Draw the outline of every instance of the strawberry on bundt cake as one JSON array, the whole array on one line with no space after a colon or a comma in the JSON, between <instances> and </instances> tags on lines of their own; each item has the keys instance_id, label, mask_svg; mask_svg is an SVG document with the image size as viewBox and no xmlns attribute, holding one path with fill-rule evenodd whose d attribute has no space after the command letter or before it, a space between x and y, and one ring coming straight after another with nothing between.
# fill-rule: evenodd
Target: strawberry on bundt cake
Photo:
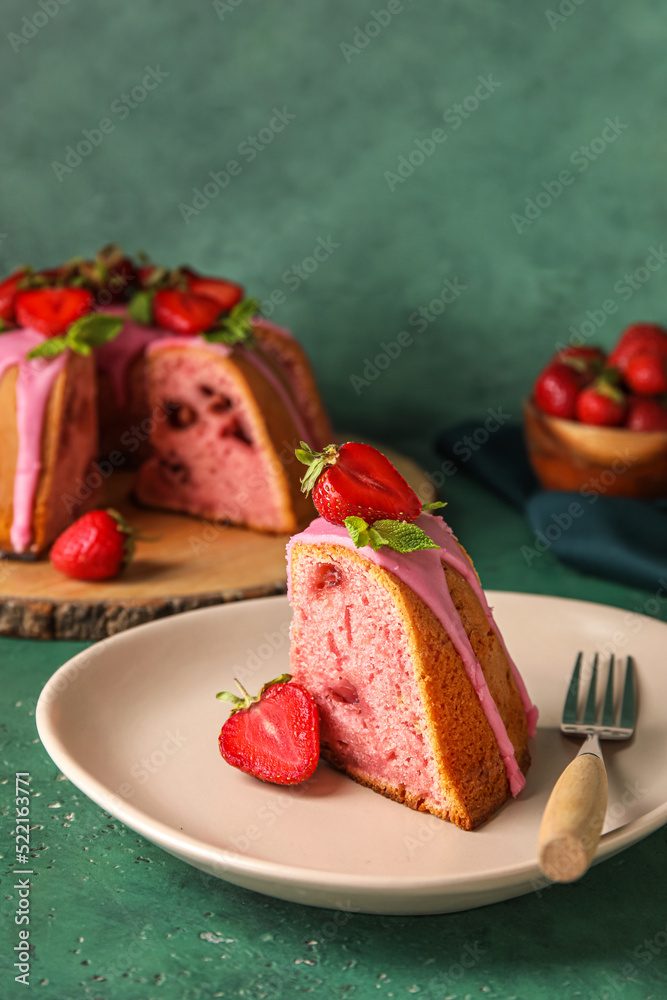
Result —
<instances>
[{"instance_id":1,"label":"strawberry on bundt cake","mask_svg":"<svg viewBox=\"0 0 667 1000\"><path fill-rule=\"evenodd\" d=\"M419 499L385 458L366 445L349 444L317 454L303 448L299 457L311 466L304 479L306 489L314 486L314 502L322 516L288 542L289 593L293 611L291 631L291 677L314 697L320 713L322 756L357 781L412 808L433 813L466 829L475 829L524 786L530 759L528 739L534 732L537 712L509 655L470 560L442 518L421 510Z\"/></svg>"}]
</instances>

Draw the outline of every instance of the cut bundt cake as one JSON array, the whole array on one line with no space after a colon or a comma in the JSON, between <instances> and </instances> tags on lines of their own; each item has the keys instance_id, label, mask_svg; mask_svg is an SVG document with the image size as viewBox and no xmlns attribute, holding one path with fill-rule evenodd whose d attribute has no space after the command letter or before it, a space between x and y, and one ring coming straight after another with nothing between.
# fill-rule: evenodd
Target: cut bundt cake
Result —
<instances>
[{"instance_id":1,"label":"cut bundt cake","mask_svg":"<svg viewBox=\"0 0 667 1000\"><path fill-rule=\"evenodd\" d=\"M31 554L42 551L67 524L98 499L87 481L102 482L98 471L88 475L96 457L105 468L141 468L135 495L146 504L275 532L293 532L312 515L312 505L300 492L293 449L301 439L317 449L331 433L306 355L288 331L258 317L256 300L245 299L242 286L223 279L201 276L188 268L166 269L147 262L134 263L115 246L103 248L94 260L77 258L64 265L40 271L24 267L0 283L0 426L4 431L0 449L0 550Z\"/></svg>"},{"instance_id":2,"label":"cut bundt cake","mask_svg":"<svg viewBox=\"0 0 667 1000\"><path fill-rule=\"evenodd\" d=\"M293 619L291 629L291 676L312 694L321 714L321 755L357 781L412 808L432 813L468 830L476 828L523 787L530 760L528 740L534 731L537 712L509 655L468 556L440 517L425 512L414 522L437 547L403 552L386 547L356 546L346 526L319 518L289 541L288 570Z\"/></svg>"},{"instance_id":3,"label":"cut bundt cake","mask_svg":"<svg viewBox=\"0 0 667 1000\"><path fill-rule=\"evenodd\" d=\"M47 338L36 329L24 328L0 333L0 551L18 555L35 555L46 549L65 527L96 501L94 488L84 489L81 501L75 494L91 468L98 448L95 377L92 358L68 350L52 358L40 357L28 361L26 354L44 345Z\"/></svg>"},{"instance_id":4,"label":"cut bundt cake","mask_svg":"<svg viewBox=\"0 0 667 1000\"><path fill-rule=\"evenodd\" d=\"M147 352L149 410L163 415L155 421L151 436L152 454L140 468L136 491L138 499L146 504L245 525L258 530L293 532L313 515L311 503L300 491L298 464L293 460L294 444L305 435L310 436L306 422L287 385L258 349L172 336L151 342Z\"/></svg>"}]
</instances>

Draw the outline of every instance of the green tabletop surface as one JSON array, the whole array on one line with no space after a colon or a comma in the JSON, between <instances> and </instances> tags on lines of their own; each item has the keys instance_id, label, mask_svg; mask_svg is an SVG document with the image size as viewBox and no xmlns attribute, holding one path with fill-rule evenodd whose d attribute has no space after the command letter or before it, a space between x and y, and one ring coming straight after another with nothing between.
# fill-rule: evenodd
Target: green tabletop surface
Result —
<instances>
[{"instance_id":1,"label":"green tabletop surface","mask_svg":"<svg viewBox=\"0 0 667 1000\"><path fill-rule=\"evenodd\" d=\"M424 997L429 1000L569 998L647 1000L667 997L667 835L665 828L596 867L573 885L551 885L526 896L469 911L435 916L387 917L319 909L275 900L209 877L168 855L101 810L62 775L47 756L37 736L34 717L36 700L49 675L84 644L4 639L0 641L2 680L3 844L12 849L3 851L4 979L0 995L11 998L33 994L46 1000L207 1000L214 997L281 1000L302 996L318 998ZM448 489L448 517L475 560L485 587L553 594L607 603L632 610L643 607L648 594L576 574L556 564L549 552L528 568L519 548L530 541L530 529L517 513L462 477L454 477ZM19 899L13 862L14 778L16 772L30 772L32 887L30 897L30 989L13 981L11 950L18 942L18 927L13 922Z\"/></svg>"}]
</instances>

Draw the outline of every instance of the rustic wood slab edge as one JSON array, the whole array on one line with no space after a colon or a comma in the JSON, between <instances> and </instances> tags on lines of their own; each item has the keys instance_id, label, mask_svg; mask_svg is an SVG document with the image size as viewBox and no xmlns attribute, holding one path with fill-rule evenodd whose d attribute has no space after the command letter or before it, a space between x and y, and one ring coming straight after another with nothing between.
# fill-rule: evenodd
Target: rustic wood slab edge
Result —
<instances>
[{"instance_id":1,"label":"rustic wood slab edge","mask_svg":"<svg viewBox=\"0 0 667 1000\"><path fill-rule=\"evenodd\" d=\"M57 601L7 597L0 604L0 635L23 638L97 641L135 626L189 610L254 598L283 594L287 591L284 579L273 582L257 586L182 596L132 601L97 601L68 603Z\"/></svg>"}]
</instances>

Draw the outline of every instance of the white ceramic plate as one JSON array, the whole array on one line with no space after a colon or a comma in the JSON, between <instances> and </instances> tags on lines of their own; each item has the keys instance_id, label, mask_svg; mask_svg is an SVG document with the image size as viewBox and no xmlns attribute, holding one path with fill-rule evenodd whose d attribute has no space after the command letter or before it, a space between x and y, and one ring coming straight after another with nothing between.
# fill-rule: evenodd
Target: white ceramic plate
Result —
<instances>
[{"instance_id":1,"label":"white ceramic plate","mask_svg":"<svg viewBox=\"0 0 667 1000\"><path fill-rule=\"evenodd\" d=\"M264 784L227 766L218 753L217 736L228 709L214 697L239 675L252 690L288 669L290 612L286 597L262 598L182 614L127 631L90 647L60 668L43 689L37 709L37 728L47 751L65 775L105 810L176 857L214 876L269 895L313 905L389 914L447 912L479 906L546 887L536 862L536 840L542 812L554 782L581 742L561 736L557 727L568 677L577 651L609 650L636 658L639 695L638 733L630 744L606 744L612 821L622 826L602 837L596 860L601 861L649 834L667 820L667 728L664 724L667 682L664 660L667 625L650 618L593 603L513 593L490 592L490 603L541 715L526 789L481 829L471 833L383 798L322 764L306 785L289 788Z\"/></svg>"}]
</instances>

